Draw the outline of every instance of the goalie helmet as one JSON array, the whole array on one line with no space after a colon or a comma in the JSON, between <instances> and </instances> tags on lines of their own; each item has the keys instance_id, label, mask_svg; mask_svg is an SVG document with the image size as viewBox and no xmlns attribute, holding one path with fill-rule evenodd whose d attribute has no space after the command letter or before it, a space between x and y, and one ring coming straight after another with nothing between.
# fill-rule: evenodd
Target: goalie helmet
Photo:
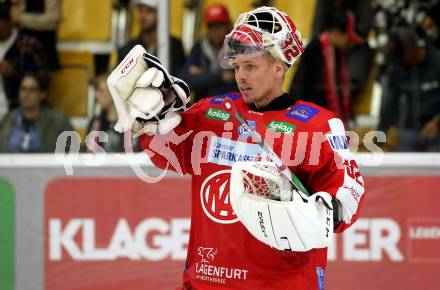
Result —
<instances>
[{"instance_id":1,"label":"goalie helmet","mask_svg":"<svg viewBox=\"0 0 440 290\"><path fill-rule=\"evenodd\" d=\"M221 65L225 68L232 68L232 62L234 58L240 55L256 55L266 53L270 53L273 57L282 61L290 68L304 51L303 44L300 33L287 14L272 7L261 7L251 11L241 14L236 22L232 31L225 38L221 60Z\"/></svg>"}]
</instances>

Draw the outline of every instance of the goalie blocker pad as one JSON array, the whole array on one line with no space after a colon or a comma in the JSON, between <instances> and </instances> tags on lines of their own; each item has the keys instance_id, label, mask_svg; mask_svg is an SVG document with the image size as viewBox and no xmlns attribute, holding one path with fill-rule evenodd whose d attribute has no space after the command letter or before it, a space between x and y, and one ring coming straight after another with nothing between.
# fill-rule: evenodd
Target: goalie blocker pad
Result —
<instances>
[{"instance_id":1,"label":"goalie blocker pad","mask_svg":"<svg viewBox=\"0 0 440 290\"><path fill-rule=\"evenodd\" d=\"M309 196L294 190L291 201L280 201L258 196L253 193L249 192L244 175L249 172L249 168L253 162L237 162L232 166L230 188L230 201L233 209L240 221L255 238L271 247L284 251L296 251L301 252L308 251L314 248L324 248L328 246L333 237L333 211L331 205L332 196L325 192L319 192Z\"/></svg>"},{"instance_id":2,"label":"goalie blocker pad","mask_svg":"<svg viewBox=\"0 0 440 290\"><path fill-rule=\"evenodd\" d=\"M113 99L118 116L118 120L115 126L115 130L119 132L125 132L131 129L136 118L149 119L161 112L164 106L163 98L161 93L158 89L151 87L140 87L136 86L138 79L150 68L142 58L146 52L142 46L136 45L127 55L123 60L114 70L107 79L107 84Z\"/></svg>"},{"instance_id":3,"label":"goalie blocker pad","mask_svg":"<svg viewBox=\"0 0 440 290\"><path fill-rule=\"evenodd\" d=\"M184 111L189 101L189 89L185 82L170 75L155 56L148 54L141 45L136 45L110 75L107 80L107 83L118 114L118 120L115 126L115 130L119 132L125 132L132 129L136 120L143 121L147 121L152 120L159 124L160 132L163 133L169 131L174 126L180 122L180 119L175 117L177 111Z\"/></svg>"}]
</instances>

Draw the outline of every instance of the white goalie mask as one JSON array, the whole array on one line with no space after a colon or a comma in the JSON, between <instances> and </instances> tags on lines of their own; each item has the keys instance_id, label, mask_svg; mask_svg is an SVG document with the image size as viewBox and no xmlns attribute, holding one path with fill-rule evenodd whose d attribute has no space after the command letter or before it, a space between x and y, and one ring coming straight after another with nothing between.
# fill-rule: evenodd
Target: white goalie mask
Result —
<instances>
[{"instance_id":1,"label":"white goalie mask","mask_svg":"<svg viewBox=\"0 0 440 290\"><path fill-rule=\"evenodd\" d=\"M282 61L290 68L304 51L303 44L300 33L296 28L289 16L283 12L271 7L264 6L248 12L241 14L236 22L232 31L225 38L220 61L223 68L232 68L232 62L238 55L246 55L251 56L266 53L270 53L273 57Z\"/></svg>"}]
</instances>

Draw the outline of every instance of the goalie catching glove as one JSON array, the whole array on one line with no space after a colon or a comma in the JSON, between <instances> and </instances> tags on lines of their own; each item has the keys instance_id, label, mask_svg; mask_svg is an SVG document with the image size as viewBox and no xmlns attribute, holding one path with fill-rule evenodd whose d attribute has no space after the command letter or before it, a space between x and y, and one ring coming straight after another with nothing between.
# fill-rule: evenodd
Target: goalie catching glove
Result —
<instances>
[{"instance_id":1,"label":"goalie catching glove","mask_svg":"<svg viewBox=\"0 0 440 290\"><path fill-rule=\"evenodd\" d=\"M107 79L107 83L118 114L118 120L115 126L115 130L122 133L131 130L138 132L136 135L145 132L151 134L163 134L167 133L173 129L180 123L181 119L179 112L186 110L186 106L189 102L189 88L185 82L175 77L171 76L161 63L157 57L147 53L141 45L136 45L116 68Z\"/></svg>"},{"instance_id":2,"label":"goalie catching glove","mask_svg":"<svg viewBox=\"0 0 440 290\"><path fill-rule=\"evenodd\" d=\"M289 180L280 173L273 162L237 162L232 165L230 188L230 201L233 209L240 221L255 238L264 243L279 250L304 252L316 248L326 248L333 238L333 212L331 195L325 192L319 192L309 196L297 190L293 189Z\"/></svg>"}]
</instances>

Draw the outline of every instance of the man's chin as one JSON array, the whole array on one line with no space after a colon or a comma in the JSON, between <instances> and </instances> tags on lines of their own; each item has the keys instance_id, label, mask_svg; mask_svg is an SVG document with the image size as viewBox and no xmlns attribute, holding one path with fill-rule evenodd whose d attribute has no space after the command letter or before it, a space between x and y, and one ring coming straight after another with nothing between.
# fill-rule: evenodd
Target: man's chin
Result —
<instances>
[{"instance_id":1,"label":"man's chin","mask_svg":"<svg viewBox=\"0 0 440 290\"><path fill-rule=\"evenodd\" d=\"M242 93L242 96L245 103L248 104L254 103L255 99L254 97L249 95L245 94Z\"/></svg>"}]
</instances>

